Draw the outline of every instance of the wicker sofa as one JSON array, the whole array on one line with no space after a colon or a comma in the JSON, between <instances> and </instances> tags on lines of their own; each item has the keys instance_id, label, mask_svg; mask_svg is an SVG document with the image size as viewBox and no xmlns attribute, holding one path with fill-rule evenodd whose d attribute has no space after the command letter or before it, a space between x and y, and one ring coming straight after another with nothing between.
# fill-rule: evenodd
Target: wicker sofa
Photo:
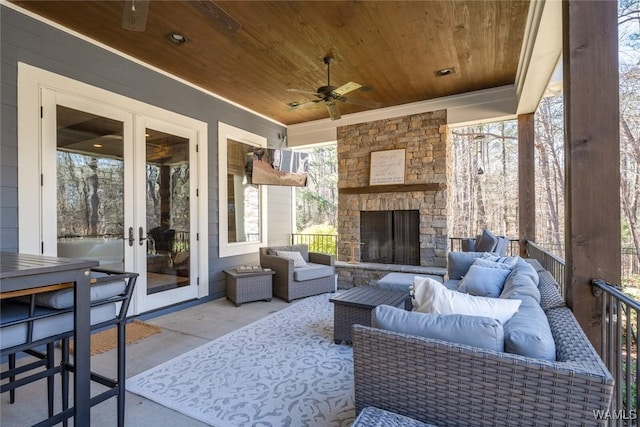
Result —
<instances>
[{"instance_id":1,"label":"wicker sofa","mask_svg":"<svg viewBox=\"0 0 640 427\"><path fill-rule=\"evenodd\" d=\"M583 425L604 425L604 421L595 420L594 411L609 408L613 387L613 379L571 312L564 304L553 277L535 261L530 261L539 275L540 304L547 317L556 347L556 361L549 361L383 330L359 325L353 326L355 396L357 413L367 406L372 406L440 426Z\"/></svg>"},{"instance_id":2,"label":"wicker sofa","mask_svg":"<svg viewBox=\"0 0 640 427\"><path fill-rule=\"evenodd\" d=\"M274 247L263 247L259 249L260 265L264 268L270 268L275 272L273 283L273 295L290 302L296 299L328 292L334 292L336 283L335 274L335 260L332 255L317 253L308 251L308 246L304 244ZM294 267L294 260L275 255L277 251L299 252L302 257L308 265L304 267Z\"/></svg>"}]
</instances>

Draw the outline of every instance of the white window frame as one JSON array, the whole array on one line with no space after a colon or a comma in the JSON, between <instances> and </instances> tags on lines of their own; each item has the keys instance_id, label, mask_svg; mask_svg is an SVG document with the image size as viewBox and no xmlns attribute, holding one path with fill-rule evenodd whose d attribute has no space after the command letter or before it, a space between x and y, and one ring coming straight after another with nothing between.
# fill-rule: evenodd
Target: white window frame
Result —
<instances>
[{"instance_id":1,"label":"white window frame","mask_svg":"<svg viewBox=\"0 0 640 427\"><path fill-rule=\"evenodd\" d=\"M218 175L219 189L219 256L222 257L254 253L258 252L259 248L267 245L268 240L267 213L267 195L266 186L260 185L260 199L259 203L260 209L260 239L256 242L236 242L230 243L228 240L228 202L227 175L228 171L227 162L227 142L229 139L258 147L267 147L267 139L263 137L219 121L218 126L218 159L219 171Z\"/></svg>"}]
</instances>

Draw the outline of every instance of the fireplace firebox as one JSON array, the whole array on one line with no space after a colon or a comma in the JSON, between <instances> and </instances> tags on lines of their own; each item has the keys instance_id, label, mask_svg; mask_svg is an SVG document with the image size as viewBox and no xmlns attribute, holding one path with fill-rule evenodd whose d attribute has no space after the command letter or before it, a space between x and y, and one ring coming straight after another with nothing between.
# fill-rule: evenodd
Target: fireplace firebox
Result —
<instances>
[{"instance_id":1,"label":"fireplace firebox","mask_svg":"<svg viewBox=\"0 0 640 427\"><path fill-rule=\"evenodd\" d=\"M360 227L361 261L365 262L406 265L420 265L419 232L419 210L395 210L393 211L360 211Z\"/></svg>"}]
</instances>

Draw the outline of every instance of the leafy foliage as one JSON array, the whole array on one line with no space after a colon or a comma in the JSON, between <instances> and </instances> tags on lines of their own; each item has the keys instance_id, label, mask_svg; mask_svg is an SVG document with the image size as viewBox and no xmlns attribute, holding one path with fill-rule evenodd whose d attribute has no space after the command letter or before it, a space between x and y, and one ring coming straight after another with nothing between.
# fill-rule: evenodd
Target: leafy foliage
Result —
<instances>
[{"instance_id":1,"label":"leafy foliage","mask_svg":"<svg viewBox=\"0 0 640 427\"><path fill-rule=\"evenodd\" d=\"M330 254L337 254L336 242L336 238L330 238L328 237L337 235L337 230L335 226L328 224L320 224L308 227L301 231L300 234L305 235L310 235L310 237L305 240L309 247L309 251L314 252Z\"/></svg>"},{"instance_id":2,"label":"leafy foliage","mask_svg":"<svg viewBox=\"0 0 640 427\"><path fill-rule=\"evenodd\" d=\"M337 181L337 151L335 145L314 148L308 151L310 156L307 188L296 188L296 226L298 230L304 229L312 225L329 224L334 227L337 225L337 204L338 200Z\"/></svg>"}]
</instances>

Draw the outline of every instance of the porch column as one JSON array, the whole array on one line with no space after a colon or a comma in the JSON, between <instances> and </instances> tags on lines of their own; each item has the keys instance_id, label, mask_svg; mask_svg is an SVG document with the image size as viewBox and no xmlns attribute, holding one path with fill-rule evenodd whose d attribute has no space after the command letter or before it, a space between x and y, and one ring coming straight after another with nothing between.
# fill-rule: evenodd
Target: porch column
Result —
<instances>
[{"instance_id":1,"label":"porch column","mask_svg":"<svg viewBox=\"0 0 640 427\"><path fill-rule=\"evenodd\" d=\"M535 117L534 113L523 114L518 116L518 197L519 236L520 256L527 258L526 247L526 241L529 240L535 241L535 229L536 225L535 220L536 209L535 198L535 165L534 146L535 138L534 119Z\"/></svg>"},{"instance_id":2,"label":"porch column","mask_svg":"<svg viewBox=\"0 0 640 427\"><path fill-rule=\"evenodd\" d=\"M565 186L566 300L595 348L600 349L600 300L592 295L590 282L593 277L619 284L621 279L620 254L620 170L617 1L596 1L564 0L563 5L563 46L565 129Z\"/></svg>"}]
</instances>

